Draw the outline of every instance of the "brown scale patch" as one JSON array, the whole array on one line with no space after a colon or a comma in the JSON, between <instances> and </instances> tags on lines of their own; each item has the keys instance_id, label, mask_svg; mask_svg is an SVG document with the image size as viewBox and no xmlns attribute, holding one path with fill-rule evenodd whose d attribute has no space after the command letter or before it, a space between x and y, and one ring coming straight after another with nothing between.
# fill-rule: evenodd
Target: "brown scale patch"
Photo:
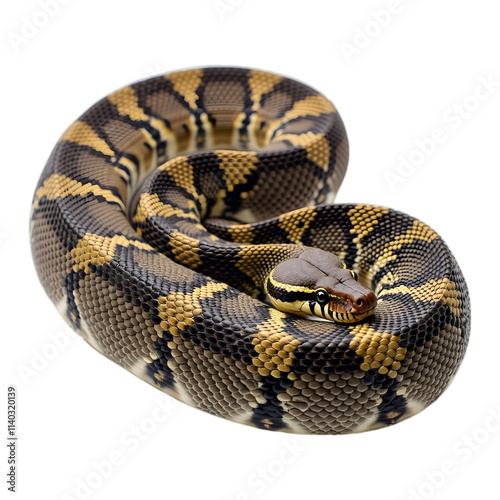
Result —
<instances>
[{"instance_id":1,"label":"brown scale patch","mask_svg":"<svg viewBox=\"0 0 500 500\"><path fill-rule=\"evenodd\" d=\"M148 94L145 99L145 103L151 110L153 114L158 116L163 119L168 120L171 126L171 131L176 139L178 153L185 153L190 141L190 136L192 132L191 117L191 113L178 99L174 94L163 91ZM186 130L186 126L189 131Z\"/></svg>"},{"instance_id":2,"label":"brown scale patch","mask_svg":"<svg viewBox=\"0 0 500 500\"><path fill-rule=\"evenodd\" d=\"M163 121L148 115L143 108L139 106L138 98L134 89L131 86L120 89L109 96L108 99L116 108L119 114L128 118L134 121L146 121L158 131L163 140L169 140L175 144L175 137L171 130L167 127ZM145 129L139 129L143 136L142 140L151 145L154 152L156 144L153 139ZM131 152L130 149L134 150L135 148L130 142L127 146L127 152ZM111 125L109 132L112 136L115 128ZM127 138L133 137L134 134L130 133ZM142 158L143 156L138 157Z\"/></svg>"},{"instance_id":3,"label":"brown scale patch","mask_svg":"<svg viewBox=\"0 0 500 500\"><path fill-rule=\"evenodd\" d=\"M210 81L204 86L203 95L204 108L206 112L217 118L218 113L225 114L229 114L233 116L231 123L239 112L243 110L246 95L244 86L241 82L233 81Z\"/></svg>"},{"instance_id":4,"label":"brown scale patch","mask_svg":"<svg viewBox=\"0 0 500 500\"><path fill-rule=\"evenodd\" d=\"M170 283L181 284L193 283L196 275L193 271L167 258L161 254L156 252L143 251L136 247L129 247L129 251L131 251L134 260L140 268L149 270L147 271L160 279L167 278Z\"/></svg>"},{"instance_id":5,"label":"brown scale patch","mask_svg":"<svg viewBox=\"0 0 500 500\"><path fill-rule=\"evenodd\" d=\"M460 330L448 324L442 332L421 346L417 346L413 351L408 351L398 374L402 376L402 380L400 384L401 390L409 403L409 409L408 416L413 415L435 401L453 379L464 356L467 343L463 341Z\"/></svg>"},{"instance_id":6,"label":"brown scale patch","mask_svg":"<svg viewBox=\"0 0 500 500\"><path fill-rule=\"evenodd\" d=\"M330 204L334 202L336 195L344 179L347 169L349 154L349 146L347 138L345 136L342 140L337 138L338 144L335 149L335 162L331 174L326 181L328 186L328 197L324 200L318 200L318 204L325 202Z\"/></svg>"},{"instance_id":7,"label":"brown scale patch","mask_svg":"<svg viewBox=\"0 0 500 500\"><path fill-rule=\"evenodd\" d=\"M258 374L252 372L242 363L204 349L200 346L196 346L176 335L170 344L173 359L168 361L169 367L175 372L177 385L182 385L180 398L201 409L213 415L244 423L250 424L252 409L265 401L261 391L258 386Z\"/></svg>"},{"instance_id":8,"label":"brown scale patch","mask_svg":"<svg viewBox=\"0 0 500 500\"><path fill-rule=\"evenodd\" d=\"M61 244L52 224L43 217L38 217L32 221L30 234L33 241L38 242L33 247L33 257L41 283L50 299L57 305L66 294L63 284L64 279L72 270L73 260L69 251Z\"/></svg>"},{"instance_id":9,"label":"brown scale patch","mask_svg":"<svg viewBox=\"0 0 500 500\"><path fill-rule=\"evenodd\" d=\"M401 366L401 362L405 359L406 349L399 347L399 337L385 332L379 332L370 327L368 323L361 323L357 325L349 327L351 333L354 337L349 344L349 348L357 353L357 355L363 358L363 362L360 366L362 371L367 371L375 368L380 374L387 375L392 378L396 377Z\"/></svg>"},{"instance_id":10,"label":"brown scale patch","mask_svg":"<svg viewBox=\"0 0 500 500\"><path fill-rule=\"evenodd\" d=\"M96 229L96 233L107 231L111 228L119 234L126 238L133 240L137 238L137 234L131 226L129 221L119 207L115 205L111 205L95 198L86 198L85 200L81 200L80 204L85 206L85 213L89 220L97 222L102 229L98 231Z\"/></svg>"},{"instance_id":11,"label":"brown scale patch","mask_svg":"<svg viewBox=\"0 0 500 500\"><path fill-rule=\"evenodd\" d=\"M124 367L130 369L140 361L144 366L157 358L153 344L156 333L149 313L125 300L123 292L118 290L107 281L92 273L87 275L80 282L79 288L74 292L79 311L88 331L82 333L90 335L86 339L101 352L115 362Z\"/></svg>"},{"instance_id":12,"label":"brown scale patch","mask_svg":"<svg viewBox=\"0 0 500 500\"><path fill-rule=\"evenodd\" d=\"M279 216L285 212L296 209L297 205L305 205L309 200L313 199L321 184L320 180L311 175L309 165L298 165L294 166L294 176L289 176L287 184L283 182L284 169L277 169L272 171L266 170L259 171L259 176L256 184L248 193L248 197L242 201L242 208L248 208L253 214L256 220L260 220L272 217Z\"/></svg>"},{"instance_id":13,"label":"brown scale patch","mask_svg":"<svg viewBox=\"0 0 500 500\"><path fill-rule=\"evenodd\" d=\"M150 94L145 97L145 104L151 110L153 114L169 121L172 125L175 131L182 130L182 123L186 123L191 115L190 111L183 104L175 94L164 91L158 91Z\"/></svg>"},{"instance_id":14,"label":"brown scale patch","mask_svg":"<svg viewBox=\"0 0 500 500\"><path fill-rule=\"evenodd\" d=\"M144 128L138 128L128 123L117 120L111 120L101 127L106 134L111 146L116 150L133 156L138 161L139 170L134 162L125 157L119 158L119 163L127 168L130 173L130 178L132 186L156 165L160 159L156 155L157 142L149 132ZM155 119L151 119L148 123L158 130L161 138L167 142L169 146L177 147L177 141L172 131L169 130L161 120Z\"/></svg>"},{"instance_id":15,"label":"brown scale patch","mask_svg":"<svg viewBox=\"0 0 500 500\"><path fill-rule=\"evenodd\" d=\"M261 302L252 298L245 294L240 293L229 297L225 295L223 302L224 311L229 315L236 318L257 317L263 316L268 307Z\"/></svg>"},{"instance_id":16,"label":"brown scale patch","mask_svg":"<svg viewBox=\"0 0 500 500\"><path fill-rule=\"evenodd\" d=\"M309 132L318 126L318 122L317 118L310 118L304 117L299 120L295 120L288 123L284 124L276 134L277 137L282 134L287 134L296 135L305 134Z\"/></svg>"},{"instance_id":17,"label":"brown scale patch","mask_svg":"<svg viewBox=\"0 0 500 500\"><path fill-rule=\"evenodd\" d=\"M380 397L379 391L374 390L361 383L365 373L360 371L353 373L334 374L320 373L314 374L306 373L300 376L284 393L277 396L287 413L284 419L292 428L296 427L298 432L318 434L337 434L355 431L361 423L374 413Z\"/></svg>"},{"instance_id":18,"label":"brown scale patch","mask_svg":"<svg viewBox=\"0 0 500 500\"><path fill-rule=\"evenodd\" d=\"M265 101L261 105L259 108L259 114L264 120L269 121L276 119L278 114L279 114L284 110L292 108L295 101L293 96L286 92L280 91L276 91L266 97Z\"/></svg>"},{"instance_id":19,"label":"brown scale patch","mask_svg":"<svg viewBox=\"0 0 500 500\"><path fill-rule=\"evenodd\" d=\"M344 230L341 221L333 221L321 227L317 227L313 222L310 227L308 235L309 239L309 246L321 248L321 249L335 253L341 260L345 260L346 253L349 248L349 242L346 240Z\"/></svg>"},{"instance_id":20,"label":"brown scale patch","mask_svg":"<svg viewBox=\"0 0 500 500\"><path fill-rule=\"evenodd\" d=\"M144 251L136 247L129 247L128 251L132 253L134 262L143 269L147 269L149 273L159 278L158 281L167 278L169 283L184 284L194 283L196 275L192 270L179 264L159 253Z\"/></svg>"},{"instance_id":21,"label":"brown scale patch","mask_svg":"<svg viewBox=\"0 0 500 500\"><path fill-rule=\"evenodd\" d=\"M250 133L257 147L269 149L269 141L267 133L270 125L276 119L283 109L290 109L293 105L294 99L289 93L277 91L267 95L265 101L257 108L258 112L252 116Z\"/></svg>"},{"instance_id":22,"label":"brown scale patch","mask_svg":"<svg viewBox=\"0 0 500 500\"><path fill-rule=\"evenodd\" d=\"M215 145L229 147L232 143L235 123L242 112L244 108L246 91L242 83L234 81L232 82L211 81L206 84L203 93L204 108L209 115L216 120L216 126L213 131L213 141Z\"/></svg>"},{"instance_id":23,"label":"brown scale patch","mask_svg":"<svg viewBox=\"0 0 500 500\"><path fill-rule=\"evenodd\" d=\"M156 147L156 143L152 139L150 135L143 129L139 129L128 123L116 120L112 120L102 126L103 130L109 139L111 145L115 150L135 156L144 170L149 166L153 157L153 153L145 144Z\"/></svg>"},{"instance_id":24,"label":"brown scale patch","mask_svg":"<svg viewBox=\"0 0 500 500\"><path fill-rule=\"evenodd\" d=\"M320 339L316 339L322 341L332 335L332 323L329 322L315 321L298 317L297 316L293 324L295 328L301 332L307 337L311 338L316 337L323 337Z\"/></svg>"}]
</instances>

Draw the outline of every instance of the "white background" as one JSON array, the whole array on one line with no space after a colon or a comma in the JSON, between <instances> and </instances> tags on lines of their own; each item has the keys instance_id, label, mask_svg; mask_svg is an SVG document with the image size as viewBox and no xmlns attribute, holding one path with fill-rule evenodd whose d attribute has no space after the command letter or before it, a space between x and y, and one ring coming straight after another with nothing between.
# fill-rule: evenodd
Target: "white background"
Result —
<instances>
[{"instance_id":1,"label":"white background","mask_svg":"<svg viewBox=\"0 0 500 500\"><path fill-rule=\"evenodd\" d=\"M52 0L51 16L43 15L42 0L2 2L1 81L2 172L0 207L2 394L9 383L18 386L18 499L196 498L226 500L293 498L368 498L372 500L476 498L483 493L498 499L500 404L498 385L498 189L500 104L499 9L495 1L409 0L306 1L220 0L175 1L157 0L130 1ZM49 153L64 129L94 102L119 87L154 74L203 65L239 65L271 70L303 80L332 98L344 119L351 143L350 167L337 201L383 204L417 216L438 231L453 250L467 278L473 302L472 336L467 355L453 384L431 408L399 425L374 432L347 436L297 436L262 431L230 423L175 402L99 355L81 339L70 334L40 286L31 259L28 235L28 215L34 187ZM418 163L392 190L386 173L397 174L402 157ZM433 147L429 142L438 127L446 139ZM5 393L2 397L1 437L6 433ZM429 153L421 162L416 141L427 143ZM2 478L6 472L6 446L1 444ZM492 81L490 92L478 87L483 79ZM114 466L101 465L114 458ZM8 486L2 479L2 494Z\"/></svg>"}]
</instances>

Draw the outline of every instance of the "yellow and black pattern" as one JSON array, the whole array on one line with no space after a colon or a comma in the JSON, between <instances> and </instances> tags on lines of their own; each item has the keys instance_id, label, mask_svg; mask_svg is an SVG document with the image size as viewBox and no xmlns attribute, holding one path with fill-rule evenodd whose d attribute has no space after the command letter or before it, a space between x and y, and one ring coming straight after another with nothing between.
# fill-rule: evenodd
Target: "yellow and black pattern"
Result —
<instances>
[{"instance_id":1,"label":"yellow and black pattern","mask_svg":"<svg viewBox=\"0 0 500 500\"><path fill-rule=\"evenodd\" d=\"M134 374L180 400L215 415L260 428L300 433L330 434L365 431L396 423L430 405L451 382L465 354L470 331L470 309L467 288L457 263L442 239L430 228L414 218L386 208L362 205L330 205L346 173L349 144L337 109L317 91L280 75L238 68L211 68L182 71L143 81L117 91L90 108L65 132L51 154L36 190L31 215L31 243L37 271L46 292L70 325L93 347ZM278 263L295 257L311 247L335 254L377 295L378 305L372 315L354 325L313 321L279 311L265 303L263 289L270 272Z\"/></svg>"}]
</instances>

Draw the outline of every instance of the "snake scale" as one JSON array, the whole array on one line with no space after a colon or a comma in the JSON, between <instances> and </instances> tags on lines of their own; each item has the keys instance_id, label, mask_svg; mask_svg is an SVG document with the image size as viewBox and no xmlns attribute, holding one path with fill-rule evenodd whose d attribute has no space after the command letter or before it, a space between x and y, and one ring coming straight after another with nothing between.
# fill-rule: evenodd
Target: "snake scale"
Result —
<instances>
[{"instance_id":1,"label":"snake scale","mask_svg":"<svg viewBox=\"0 0 500 500\"><path fill-rule=\"evenodd\" d=\"M65 131L52 152L36 188L31 213L31 245L36 268L43 287L67 322L95 349L139 377L177 399L212 414L255 427L296 433L333 434L366 431L396 423L432 404L451 382L465 354L470 330L470 307L467 286L453 255L435 231L417 219L388 208L359 204L331 204L347 170L348 142L343 123L333 103L309 86L273 73L241 68L207 68L180 71L142 81L118 90L94 105Z\"/></svg>"}]
</instances>

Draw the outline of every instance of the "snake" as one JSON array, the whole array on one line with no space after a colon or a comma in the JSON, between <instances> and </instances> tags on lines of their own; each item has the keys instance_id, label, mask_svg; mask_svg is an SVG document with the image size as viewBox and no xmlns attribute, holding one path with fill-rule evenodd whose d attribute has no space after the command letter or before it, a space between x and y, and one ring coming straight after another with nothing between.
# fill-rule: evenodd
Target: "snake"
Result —
<instances>
[{"instance_id":1,"label":"snake","mask_svg":"<svg viewBox=\"0 0 500 500\"><path fill-rule=\"evenodd\" d=\"M388 207L363 204L334 204L335 197L347 171L349 148L345 127L336 107L322 93L295 79L262 70L237 67L212 67L181 70L150 78L119 89L92 106L64 132L53 149L35 189L30 218L32 256L42 286L62 317L85 341L109 359L175 399L216 416L261 429L302 434L345 434L383 428L407 419L433 403L451 383L464 357L470 335L470 299L466 283L457 261L441 237L422 221ZM450 186L436 186L430 180L428 196L451 197Z\"/></svg>"}]
</instances>

